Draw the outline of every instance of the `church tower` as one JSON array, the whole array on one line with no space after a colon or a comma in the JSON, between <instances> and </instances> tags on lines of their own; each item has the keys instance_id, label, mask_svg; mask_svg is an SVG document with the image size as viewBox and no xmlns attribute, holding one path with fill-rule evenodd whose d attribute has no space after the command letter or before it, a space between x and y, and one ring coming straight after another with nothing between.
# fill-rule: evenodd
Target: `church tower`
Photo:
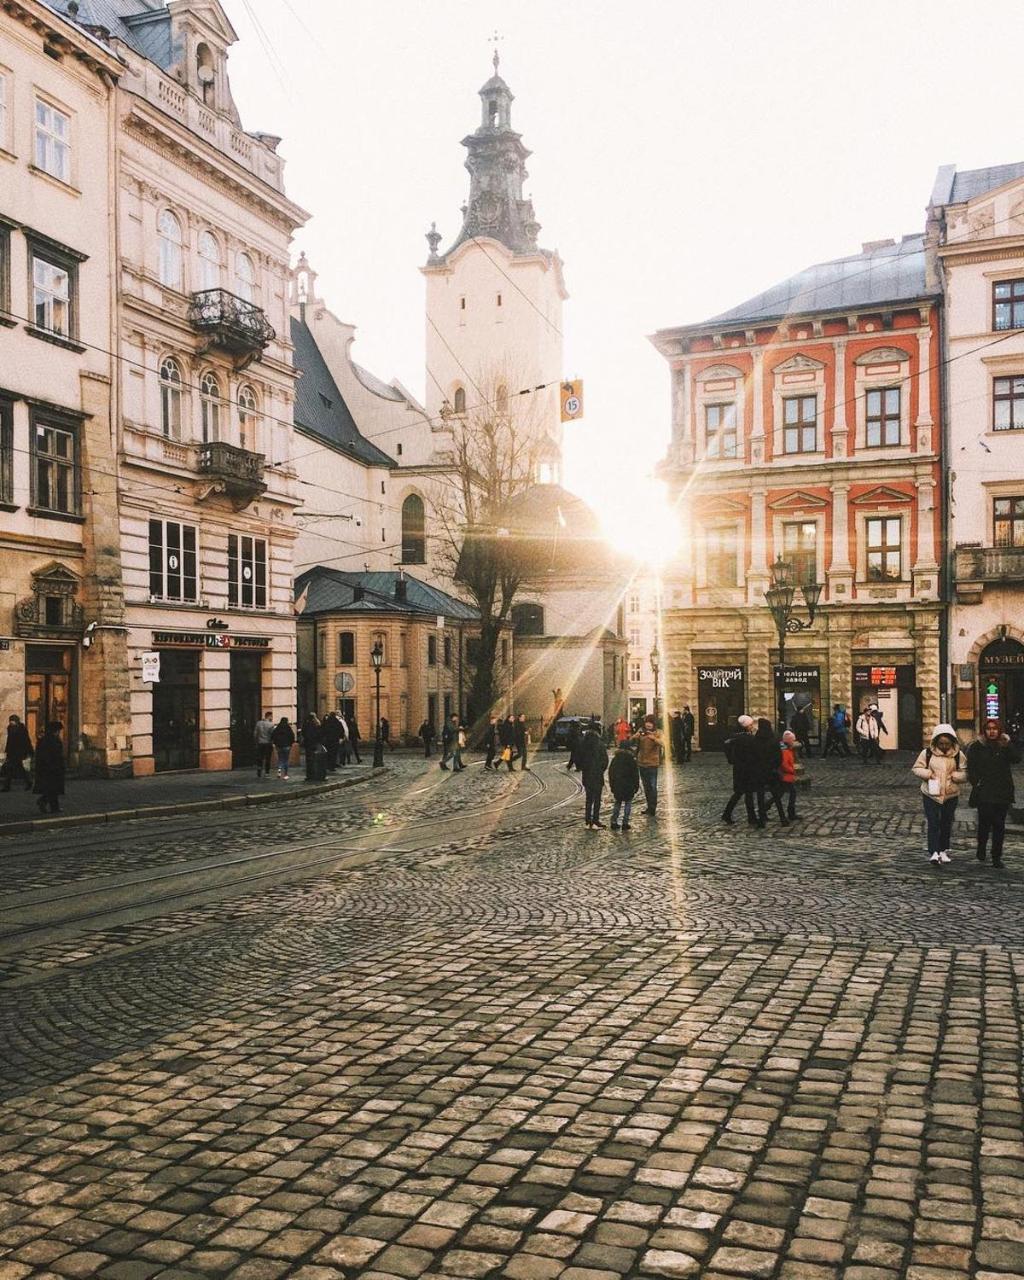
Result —
<instances>
[{"instance_id":1,"label":"church tower","mask_svg":"<svg viewBox=\"0 0 1024 1280\"><path fill-rule=\"evenodd\" d=\"M500 74L498 53L494 53L494 75L480 88L481 116L479 127L463 139L471 185L460 231L447 251L439 252L442 236L433 224L427 237L430 253L423 272L426 278L426 395L428 412L433 420L444 414L486 412L486 405L516 414L524 429L539 436L538 482L560 482L562 433L559 406L559 382L565 375L562 363L562 304L566 295L559 254L538 247L539 227L531 200L523 195L528 151L511 122L513 94Z\"/></svg>"}]
</instances>

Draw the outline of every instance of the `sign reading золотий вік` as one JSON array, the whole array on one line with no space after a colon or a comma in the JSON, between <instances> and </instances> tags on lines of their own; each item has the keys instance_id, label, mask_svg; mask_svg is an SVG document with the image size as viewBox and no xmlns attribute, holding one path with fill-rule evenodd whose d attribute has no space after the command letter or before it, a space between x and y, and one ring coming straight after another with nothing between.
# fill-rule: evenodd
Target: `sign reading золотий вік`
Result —
<instances>
[{"instance_id":1,"label":"sign reading \u0437\u043e\u043b\u043e\u0442\u0438\u0439 \u0432\u0456\u043a","mask_svg":"<svg viewBox=\"0 0 1024 1280\"><path fill-rule=\"evenodd\" d=\"M744 676L743 668L738 666L731 668L716 667L712 668L698 668L698 680L710 682L713 688L729 688L734 681L742 681Z\"/></svg>"}]
</instances>

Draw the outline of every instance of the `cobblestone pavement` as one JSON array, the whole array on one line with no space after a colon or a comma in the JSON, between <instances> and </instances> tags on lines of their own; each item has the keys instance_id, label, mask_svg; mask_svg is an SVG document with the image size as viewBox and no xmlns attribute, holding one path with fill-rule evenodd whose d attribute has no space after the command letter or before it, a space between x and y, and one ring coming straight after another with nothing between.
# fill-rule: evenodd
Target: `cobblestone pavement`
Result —
<instances>
[{"instance_id":1,"label":"cobblestone pavement","mask_svg":"<svg viewBox=\"0 0 1024 1280\"><path fill-rule=\"evenodd\" d=\"M1021 1120L1024 840L1012 834L1003 871L975 862L967 822L953 866L932 868L922 854L920 799L902 761L875 769L816 762L802 821L789 830L721 826L723 767L707 760L680 770L656 824L636 817L632 833L586 832L574 783L560 764L541 757L535 774L446 776L406 761L388 781L285 809L139 823L3 846L0 1036L0 1276L156 1278L508 1277L518 1280L613 1280L622 1276L798 1280L993 1280L1024 1275L1024 1140ZM271 852L267 873L245 859Z\"/></svg>"}]
</instances>

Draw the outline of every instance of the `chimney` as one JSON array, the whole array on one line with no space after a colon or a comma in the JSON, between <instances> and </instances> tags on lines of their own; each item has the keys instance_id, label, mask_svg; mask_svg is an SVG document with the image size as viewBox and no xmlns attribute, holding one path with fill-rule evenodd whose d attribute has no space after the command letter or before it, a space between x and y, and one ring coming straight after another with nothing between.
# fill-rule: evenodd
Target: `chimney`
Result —
<instances>
[{"instance_id":1,"label":"chimney","mask_svg":"<svg viewBox=\"0 0 1024 1280\"><path fill-rule=\"evenodd\" d=\"M407 599L407 582L402 574L395 580L394 595L396 601L405 602Z\"/></svg>"}]
</instances>

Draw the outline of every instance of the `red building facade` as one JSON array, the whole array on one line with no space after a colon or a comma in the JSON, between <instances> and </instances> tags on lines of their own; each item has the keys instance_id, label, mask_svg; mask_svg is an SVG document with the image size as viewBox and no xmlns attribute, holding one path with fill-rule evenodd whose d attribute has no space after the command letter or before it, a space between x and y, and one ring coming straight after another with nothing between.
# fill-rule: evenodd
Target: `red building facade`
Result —
<instances>
[{"instance_id":1,"label":"red building facade","mask_svg":"<svg viewBox=\"0 0 1024 1280\"><path fill-rule=\"evenodd\" d=\"M708 322L659 331L652 340L672 369L672 444L661 469L680 517L684 551L666 594L664 630L668 703L694 706L702 748L715 749L740 711L773 716L784 691L791 706L806 705L819 729L835 703L854 714L872 698L881 704L890 747L916 747L939 712L940 362L937 292L928 287L923 236L865 246L860 255L817 265ZM777 557L793 565L798 581L823 585L815 625L787 638L785 672L778 672L778 637L764 595Z\"/></svg>"}]
</instances>

